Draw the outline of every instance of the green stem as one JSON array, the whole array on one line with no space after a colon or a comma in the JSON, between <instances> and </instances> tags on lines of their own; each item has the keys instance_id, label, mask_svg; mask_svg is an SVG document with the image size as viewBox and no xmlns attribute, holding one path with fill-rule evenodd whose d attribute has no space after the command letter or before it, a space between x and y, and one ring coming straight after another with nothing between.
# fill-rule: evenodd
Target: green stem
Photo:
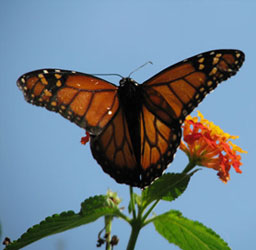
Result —
<instances>
[{"instance_id":1,"label":"green stem","mask_svg":"<svg viewBox=\"0 0 256 250\"><path fill-rule=\"evenodd\" d=\"M134 250L137 239L141 228L140 223L139 225L138 221L134 220L136 221L133 221L132 226L132 230L128 244L127 249L128 250Z\"/></svg>"},{"instance_id":2,"label":"green stem","mask_svg":"<svg viewBox=\"0 0 256 250\"><path fill-rule=\"evenodd\" d=\"M144 222L151 212L159 202L161 200L156 200L154 203L149 209L143 217L142 220L144 224L143 225L143 226L147 224L148 223L144 223Z\"/></svg>"},{"instance_id":3,"label":"green stem","mask_svg":"<svg viewBox=\"0 0 256 250\"><path fill-rule=\"evenodd\" d=\"M130 224L131 219L127 216L120 212L119 213L117 217L120 217L118 218L122 219Z\"/></svg>"},{"instance_id":4,"label":"green stem","mask_svg":"<svg viewBox=\"0 0 256 250\"><path fill-rule=\"evenodd\" d=\"M133 188L134 187L130 186L130 192L131 206L132 211L133 215L134 220L136 217L135 205L134 201Z\"/></svg>"},{"instance_id":5,"label":"green stem","mask_svg":"<svg viewBox=\"0 0 256 250\"><path fill-rule=\"evenodd\" d=\"M138 214L136 214L135 207L134 197L133 193L133 189L131 186L130 189L131 207L133 215L133 219L129 221L132 228L131 234L130 237L127 248L127 250L134 250L136 243L140 230L142 227L142 212L140 208L140 206L138 206Z\"/></svg>"},{"instance_id":6,"label":"green stem","mask_svg":"<svg viewBox=\"0 0 256 250\"><path fill-rule=\"evenodd\" d=\"M186 167L185 168L182 173L187 173L197 165L195 161L190 160Z\"/></svg>"},{"instance_id":7,"label":"green stem","mask_svg":"<svg viewBox=\"0 0 256 250\"><path fill-rule=\"evenodd\" d=\"M106 241L106 250L112 250L112 245L110 243L111 239L111 235L112 221L113 217L111 216L105 216L105 231L106 235L105 233L106 237L105 239Z\"/></svg>"}]
</instances>

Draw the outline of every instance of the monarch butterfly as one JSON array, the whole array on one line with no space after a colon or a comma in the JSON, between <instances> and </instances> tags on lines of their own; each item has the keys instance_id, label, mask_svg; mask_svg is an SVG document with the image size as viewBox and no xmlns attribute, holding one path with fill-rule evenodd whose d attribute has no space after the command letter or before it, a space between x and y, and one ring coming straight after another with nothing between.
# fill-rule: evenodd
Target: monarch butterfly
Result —
<instances>
[{"instance_id":1,"label":"monarch butterfly","mask_svg":"<svg viewBox=\"0 0 256 250\"><path fill-rule=\"evenodd\" d=\"M72 71L56 69L44 69L31 72L20 77L17 82L18 87L22 90L26 100L34 105L43 106L52 111L57 112L90 133L91 150L93 155L104 171L118 182L143 188L160 176L172 160L181 139L181 126L186 116L202 101L204 97L220 83L236 73L243 63L245 56L243 52L238 50L216 50L203 53L187 59L165 69L142 84L138 83L129 77L121 79L118 86L92 75Z\"/></svg>"}]
</instances>

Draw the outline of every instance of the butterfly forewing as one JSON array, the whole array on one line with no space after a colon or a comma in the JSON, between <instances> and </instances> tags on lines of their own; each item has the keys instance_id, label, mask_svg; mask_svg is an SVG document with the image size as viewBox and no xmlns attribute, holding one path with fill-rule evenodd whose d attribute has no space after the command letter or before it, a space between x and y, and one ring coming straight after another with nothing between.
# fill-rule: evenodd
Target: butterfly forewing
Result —
<instances>
[{"instance_id":1,"label":"butterfly forewing","mask_svg":"<svg viewBox=\"0 0 256 250\"><path fill-rule=\"evenodd\" d=\"M99 134L106 125L112 118L119 106L119 103L117 95L117 87L110 83L101 79L85 74L72 71L52 69L44 69L31 72L24 75L18 79L17 84L22 90L27 101L38 106L43 106L52 111L58 112L63 116L71 121L76 123L79 127L85 128L90 132L94 134Z\"/></svg>"},{"instance_id":2,"label":"butterfly forewing","mask_svg":"<svg viewBox=\"0 0 256 250\"><path fill-rule=\"evenodd\" d=\"M169 119L178 121L182 123L187 115L201 102L206 95L208 93L216 87L221 81L225 80L236 73L241 66L244 60L244 52L237 50L216 50L203 53L185 60L172 66L167 68L148 80L143 84L148 101L147 100L149 108L152 112L161 117L163 121L169 120L165 116L167 112L170 118ZM160 110L165 110L165 115L161 114ZM158 95L158 99L156 102L154 96ZM155 91L154 95L150 94ZM161 98L163 99L159 105Z\"/></svg>"}]
</instances>

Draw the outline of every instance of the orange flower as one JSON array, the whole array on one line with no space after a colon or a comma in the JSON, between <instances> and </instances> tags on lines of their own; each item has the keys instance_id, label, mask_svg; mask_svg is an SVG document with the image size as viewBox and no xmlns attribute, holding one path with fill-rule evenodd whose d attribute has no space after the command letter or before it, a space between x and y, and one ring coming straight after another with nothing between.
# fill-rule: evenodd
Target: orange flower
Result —
<instances>
[{"instance_id":1,"label":"orange flower","mask_svg":"<svg viewBox=\"0 0 256 250\"><path fill-rule=\"evenodd\" d=\"M180 148L188 155L190 162L196 165L204 166L210 168L214 169L218 171L218 175L225 184L230 178L229 171L232 165L237 173L243 173L240 169L241 164L241 156L237 154L237 152L244 153L248 153L242 149L231 142L230 139L237 139L239 136L232 136L222 130L211 122L205 119L202 114L198 110L198 115L201 119L200 120L196 117L188 116L185 121L183 127L184 136L183 137L186 144L181 140Z\"/></svg>"}]
</instances>

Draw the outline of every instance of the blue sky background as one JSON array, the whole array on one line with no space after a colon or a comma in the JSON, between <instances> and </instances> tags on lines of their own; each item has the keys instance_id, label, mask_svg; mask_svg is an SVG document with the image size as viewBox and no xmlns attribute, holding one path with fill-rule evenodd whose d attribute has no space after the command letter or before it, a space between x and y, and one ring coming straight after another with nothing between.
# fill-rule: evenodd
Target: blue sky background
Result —
<instances>
[{"instance_id":1,"label":"blue sky background","mask_svg":"<svg viewBox=\"0 0 256 250\"><path fill-rule=\"evenodd\" d=\"M39 222L49 215L68 210L79 211L81 202L90 196L106 193L108 188L117 192L123 200L122 206L126 206L129 198L129 186L118 184L103 172L92 157L89 147L80 145L80 138L84 135L84 131L55 113L26 103L21 92L16 85L16 81L19 76L29 71L42 68L61 68L90 73L117 73L126 76L137 67L150 60L154 63L143 68L133 75L134 80L142 82L166 67L198 53L214 49L233 48L243 50L246 55L246 61L238 74L222 84L199 105L199 110L209 119L231 134L241 137L235 142L250 153L242 156L242 174L237 174L231 169L231 180L225 185L217 177L215 171L205 169L199 172L192 178L188 190L173 203L161 202L155 212L159 214L169 209L178 209L188 218L198 220L214 230L224 238L233 250L255 248L256 205L255 196L256 179L255 154L255 114L256 102L255 98L256 30L255 1L222 0L208 1L155 0L139 1L97 0L91 1L77 0L69 1L1 0L0 5L0 113L0 219L2 226L2 241L5 236L16 239L31 226ZM103 228L103 218L94 223L41 240L23 249L51 250L96 249L97 234ZM150 225L141 231L137 244L136 249L177 249L154 231L154 226ZM120 237L119 245L115 249L125 249L130 232L129 225L115 219L112 232ZM183 152L179 151L167 172L181 171L187 163L187 159ZM107 79L117 84L120 78L113 77Z\"/></svg>"}]
</instances>

